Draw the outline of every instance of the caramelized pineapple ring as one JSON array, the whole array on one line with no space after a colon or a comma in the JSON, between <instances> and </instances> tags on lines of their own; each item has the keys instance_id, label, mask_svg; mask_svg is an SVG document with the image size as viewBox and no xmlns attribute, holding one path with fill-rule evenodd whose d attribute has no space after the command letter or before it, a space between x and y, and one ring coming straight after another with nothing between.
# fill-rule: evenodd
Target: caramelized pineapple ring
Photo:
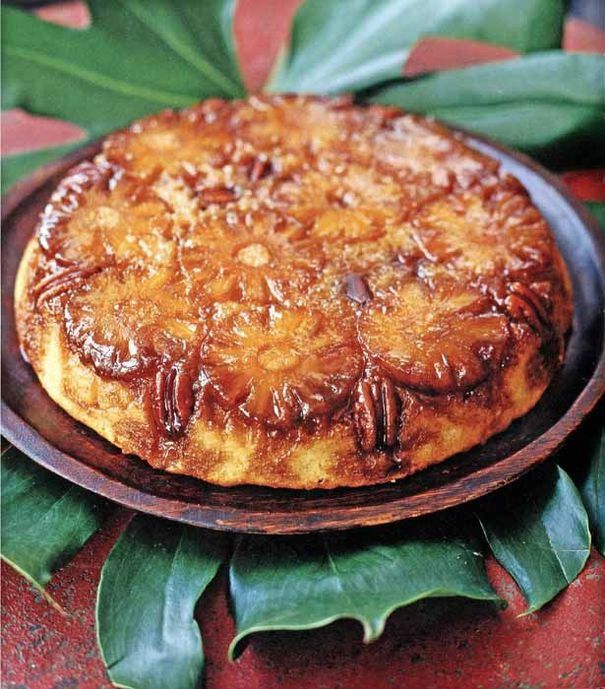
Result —
<instances>
[{"instance_id":1,"label":"caramelized pineapple ring","mask_svg":"<svg viewBox=\"0 0 605 689\"><path fill-rule=\"evenodd\" d=\"M416 279L405 283L393 294L371 302L361 315L359 323L360 336L369 356L373 358L398 381L413 388L431 393L445 393L468 389L482 382L500 363L509 332L507 319L493 311L488 299L470 288L444 283L432 290Z\"/></svg>"},{"instance_id":2,"label":"caramelized pineapple ring","mask_svg":"<svg viewBox=\"0 0 605 689\"><path fill-rule=\"evenodd\" d=\"M224 151L231 146L233 139L228 114L232 108L232 104L218 99L211 99L181 112L167 111L135 123L129 128L110 135L104 143L103 154L108 161L125 169L134 175L146 179L153 178L160 172L165 170L171 173L181 172L184 166L192 169L203 164L214 165L224 162ZM228 116L217 117L221 112Z\"/></svg>"},{"instance_id":3,"label":"caramelized pineapple ring","mask_svg":"<svg viewBox=\"0 0 605 689\"><path fill-rule=\"evenodd\" d=\"M199 320L196 312L186 299L184 285L171 280L168 273L144 274L134 270L124 272L111 268L94 275L69 296L64 307L66 333L71 344L77 348L84 360L91 362L98 372L105 375L124 378L141 372L162 360L174 361L182 358L195 342L200 328Z\"/></svg>"},{"instance_id":4,"label":"caramelized pineapple ring","mask_svg":"<svg viewBox=\"0 0 605 689\"><path fill-rule=\"evenodd\" d=\"M298 98L276 96L270 99L254 96L239 107L233 119L239 133L247 140L258 146L274 147L278 145L299 150L306 146L312 149L328 147L339 140L342 123L341 115L337 108L331 108L329 101L316 100L307 102L306 107L300 108L301 102Z\"/></svg>"},{"instance_id":5,"label":"caramelized pineapple ring","mask_svg":"<svg viewBox=\"0 0 605 689\"><path fill-rule=\"evenodd\" d=\"M353 210L330 207L321 213L314 223L310 231L311 236L326 243L327 247L336 246L338 250L342 251L343 245L354 244L361 242L369 242L377 239L384 235L384 229L379 221L383 218L373 218L370 214Z\"/></svg>"},{"instance_id":6,"label":"caramelized pineapple ring","mask_svg":"<svg viewBox=\"0 0 605 689\"><path fill-rule=\"evenodd\" d=\"M362 368L362 354L355 340L351 315L304 309L288 310L272 306L267 308L219 312L210 327L210 332L202 346L202 367L220 404L227 409L238 407L246 416L263 421L273 427L290 427L298 420L312 419L332 412L347 401L351 390Z\"/></svg>"},{"instance_id":7,"label":"caramelized pineapple ring","mask_svg":"<svg viewBox=\"0 0 605 689\"><path fill-rule=\"evenodd\" d=\"M450 131L438 124L414 115L404 115L393 120L391 126L378 134L375 139L373 152L376 158L384 164L398 171L417 174L427 173L434 184L448 191L455 185L466 188L477 180L497 171L498 163L480 154L452 136Z\"/></svg>"},{"instance_id":8,"label":"caramelized pineapple ring","mask_svg":"<svg viewBox=\"0 0 605 689\"><path fill-rule=\"evenodd\" d=\"M132 262L162 264L173 256L174 247L171 237L172 224L163 201L147 189L142 189L131 179L112 179L113 169L104 164L83 163L72 170L54 194L49 205L45 208L38 230L38 241L46 255L64 265L75 264L91 266L117 262Z\"/></svg>"},{"instance_id":9,"label":"caramelized pineapple ring","mask_svg":"<svg viewBox=\"0 0 605 689\"><path fill-rule=\"evenodd\" d=\"M323 255L319 247L306 247L291 243L284 228L279 231L259 223L251 223L251 228L237 218L231 227L223 216L215 219L207 218L184 237L180 250L181 265L189 283L192 298L202 303L233 301L249 304L289 303L293 300L302 298L306 290L315 279L323 264Z\"/></svg>"},{"instance_id":10,"label":"caramelized pineapple ring","mask_svg":"<svg viewBox=\"0 0 605 689\"><path fill-rule=\"evenodd\" d=\"M508 190L500 191L495 198L484 197L490 191L477 188L458 196L451 196L427 205L414 220L414 236L425 256L432 261L450 265L456 269L476 275L518 274L541 269L553 248L546 224L525 194Z\"/></svg>"}]
</instances>

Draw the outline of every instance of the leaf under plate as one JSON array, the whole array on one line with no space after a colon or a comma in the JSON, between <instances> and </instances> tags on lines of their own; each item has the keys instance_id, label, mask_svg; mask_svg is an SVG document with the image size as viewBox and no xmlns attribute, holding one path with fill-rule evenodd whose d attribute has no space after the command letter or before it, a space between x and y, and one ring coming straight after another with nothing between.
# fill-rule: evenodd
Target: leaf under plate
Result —
<instances>
[{"instance_id":1,"label":"leaf under plate","mask_svg":"<svg viewBox=\"0 0 605 689\"><path fill-rule=\"evenodd\" d=\"M605 556L605 428L601 428L599 432L592 438L590 449L589 465L588 470L580 486L581 493L589 518L592 529L594 544L601 554Z\"/></svg>"},{"instance_id":2,"label":"leaf under plate","mask_svg":"<svg viewBox=\"0 0 605 689\"><path fill-rule=\"evenodd\" d=\"M591 540L587 514L577 489L567 474L559 467L548 467L531 475L510 487L482 502L479 512L480 521L489 544L495 557L513 577L521 589L528 603L528 612L535 611L551 600L574 580L583 568L589 555Z\"/></svg>"},{"instance_id":3,"label":"leaf under plate","mask_svg":"<svg viewBox=\"0 0 605 689\"><path fill-rule=\"evenodd\" d=\"M112 550L103 567L97 601L97 629L99 644L110 678L116 685L136 689L195 689L200 686L204 662L200 633L193 616L197 600L215 575L225 555L225 540L211 532L143 515L136 515Z\"/></svg>"},{"instance_id":4,"label":"leaf under plate","mask_svg":"<svg viewBox=\"0 0 605 689\"><path fill-rule=\"evenodd\" d=\"M482 556L473 540L454 524L446 530L436 526L437 520L433 519L430 526L415 521L386 530L357 531L340 534L290 538L254 537L240 539L230 564L230 588L238 634L230 645L230 657L236 655L241 641L250 634L263 631L312 629L342 618L355 619L362 623L366 643L379 637L389 616L395 609L427 597L463 596L474 599L494 601L498 600L485 575Z\"/></svg>"},{"instance_id":5,"label":"leaf under plate","mask_svg":"<svg viewBox=\"0 0 605 689\"><path fill-rule=\"evenodd\" d=\"M105 502L40 467L15 448L11 447L2 454L1 465L1 554L3 558L42 591L54 573L69 561L100 526L106 515Z\"/></svg>"},{"instance_id":6,"label":"leaf under plate","mask_svg":"<svg viewBox=\"0 0 605 689\"><path fill-rule=\"evenodd\" d=\"M350 0L345 3L335 0L306 0L295 15L288 47L279 59L265 88L270 91L331 93L347 90L358 90L383 80L399 76L412 46L423 36L436 35L479 40L507 46L522 53L560 47L564 10L562 0L484 0L477 2L462 0Z\"/></svg>"}]
</instances>

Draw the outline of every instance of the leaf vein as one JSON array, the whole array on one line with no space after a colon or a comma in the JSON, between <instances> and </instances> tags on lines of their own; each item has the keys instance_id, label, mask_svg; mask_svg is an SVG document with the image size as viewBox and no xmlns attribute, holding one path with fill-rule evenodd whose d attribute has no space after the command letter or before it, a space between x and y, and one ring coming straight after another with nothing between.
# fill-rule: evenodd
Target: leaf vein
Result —
<instances>
[{"instance_id":1,"label":"leaf vein","mask_svg":"<svg viewBox=\"0 0 605 689\"><path fill-rule=\"evenodd\" d=\"M37 52L31 49L18 48L13 46L5 46L6 54L66 74L104 89L158 103L171 106L188 106L194 99L190 96L183 94L162 91L122 81L99 73Z\"/></svg>"},{"instance_id":2,"label":"leaf vein","mask_svg":"<svg viewBox=\"0 0 605 689\"><path fill-rule=\"evenodd\" d=\"M123 7L145 25L147 29L159 37L169 48L216 85L223 89L227 89L230 95L239 95L239 86L223 73L216 69L206 60L200 55L196 54L168 33L160 31L150 22L147 14L138 5L127 4L125 0L119 0Z\"/></svg>"}]
</instances>

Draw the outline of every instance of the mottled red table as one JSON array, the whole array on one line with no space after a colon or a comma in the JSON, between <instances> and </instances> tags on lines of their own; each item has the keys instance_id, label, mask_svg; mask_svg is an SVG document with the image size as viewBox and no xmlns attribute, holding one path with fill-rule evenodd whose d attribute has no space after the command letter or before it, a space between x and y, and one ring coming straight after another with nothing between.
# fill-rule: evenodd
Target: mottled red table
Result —
<instances>
[{"instance_id":1,"label":"mottled red table","mask_svg":"<svg viewBox=\"0 0 605 689\"><path fill-rule=\"evenodd\" d=\"M359 624L343 621L313 632L263 634L255 636L240 659L231 665L225 658L234 629L228 610L225 572L213 583L198 611L207 657L207 689L272 689L276 688L351 689L605 689L605 560L594 552L584 572L567 590L541 612L520 617L524 603L508 575L493 561L487 562L489 576L499 594L510 604L503 612L487 604L458 599L426 601L397 611L390 619L382 639L367 647L362 642ZM94 604L100 569L111 546L130 514L118 508L107 524L53 580L48 590L63 610L53 608L9 567L2 563L2 686L8 689L103 689L109 686L96 645L94 626ZM241 0L236 21L238 44L248 86L255 89L262 82L299 0ZM490 59L502 59L511 53L507 49L453 40L433 39L420 43L405 67L408 74ZM63 123L34 120L16 111L2 118L4 152L52 144L77 136L77 131ZM580 50L605 50L604 34L574 19L566 28L566 48ZM603 171L568 175L569 186L582 198L605 200L605 176ZM41 11L49 19L69 23L86 23L86 14L78 3L61 3Z\"/></svg>"},{"instance_id":2,"label":"mottled red table","mask_svg":"<svg viewBox=\"0 0 605 689\"><path fill-rule=\"evenodd\" d=\"M400 689L599 689L605 686L605 560L594 554L580 578L542 612L518 618L524 604L508 576L492 562L488 562L489 573L498 593L510 603L505 611L497 611L493 606L459 599L429 601L399 610L391 618L381 639L367 647L361 642L361 627L351 622L341 622L313 632L257 634L238 661L230 665L225 656L234 630L228 611L224 574L210 587L199 613L207 660L207 689ZM64 615L54 609L3 563L3 676L6 689L103 689L112 685L106 680L94 638L94 598L101 565L118 531L118 516L55 579L48 590L65 611Z\"/></svg>"}]
</instances>

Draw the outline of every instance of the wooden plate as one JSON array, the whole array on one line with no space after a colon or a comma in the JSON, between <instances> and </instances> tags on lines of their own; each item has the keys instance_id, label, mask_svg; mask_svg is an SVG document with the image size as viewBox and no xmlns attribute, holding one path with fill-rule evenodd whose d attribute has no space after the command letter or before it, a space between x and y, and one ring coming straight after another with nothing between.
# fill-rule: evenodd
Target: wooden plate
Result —
<instances>
[{"instance_id":1,"label":"wooden plate","mask_svg":"<svg viewBox=\"0 0 605 689\"><path fill-rule=\"evenodd\" d=\"M394 484L354 489L303 491L267 489L252 487L220 488L195 479L158 472L136 457L125 455L57 407L40 386L32 370L21 357L15 331L12 299L15 275L22 252L33 231L38 215L55 186L69 167L99 151L99 143L92 144L41 170L16 186L4 201L2 245L2 429L8 440L41 465L83 487L137 510L207 528L229 531L284 534L382 524L441 510L473 499L509 483L545 459L573 432L602 396L605 388L604 314L605 310L605 254L598 226L581 205L572 198L556 178L523 155L508 151L485 139L465 134L468 143L498 160L524 183L554 232L573 278L575 308L573 328L564 365L536 408L484 445Z\"/></svg>"}]
</instances>

